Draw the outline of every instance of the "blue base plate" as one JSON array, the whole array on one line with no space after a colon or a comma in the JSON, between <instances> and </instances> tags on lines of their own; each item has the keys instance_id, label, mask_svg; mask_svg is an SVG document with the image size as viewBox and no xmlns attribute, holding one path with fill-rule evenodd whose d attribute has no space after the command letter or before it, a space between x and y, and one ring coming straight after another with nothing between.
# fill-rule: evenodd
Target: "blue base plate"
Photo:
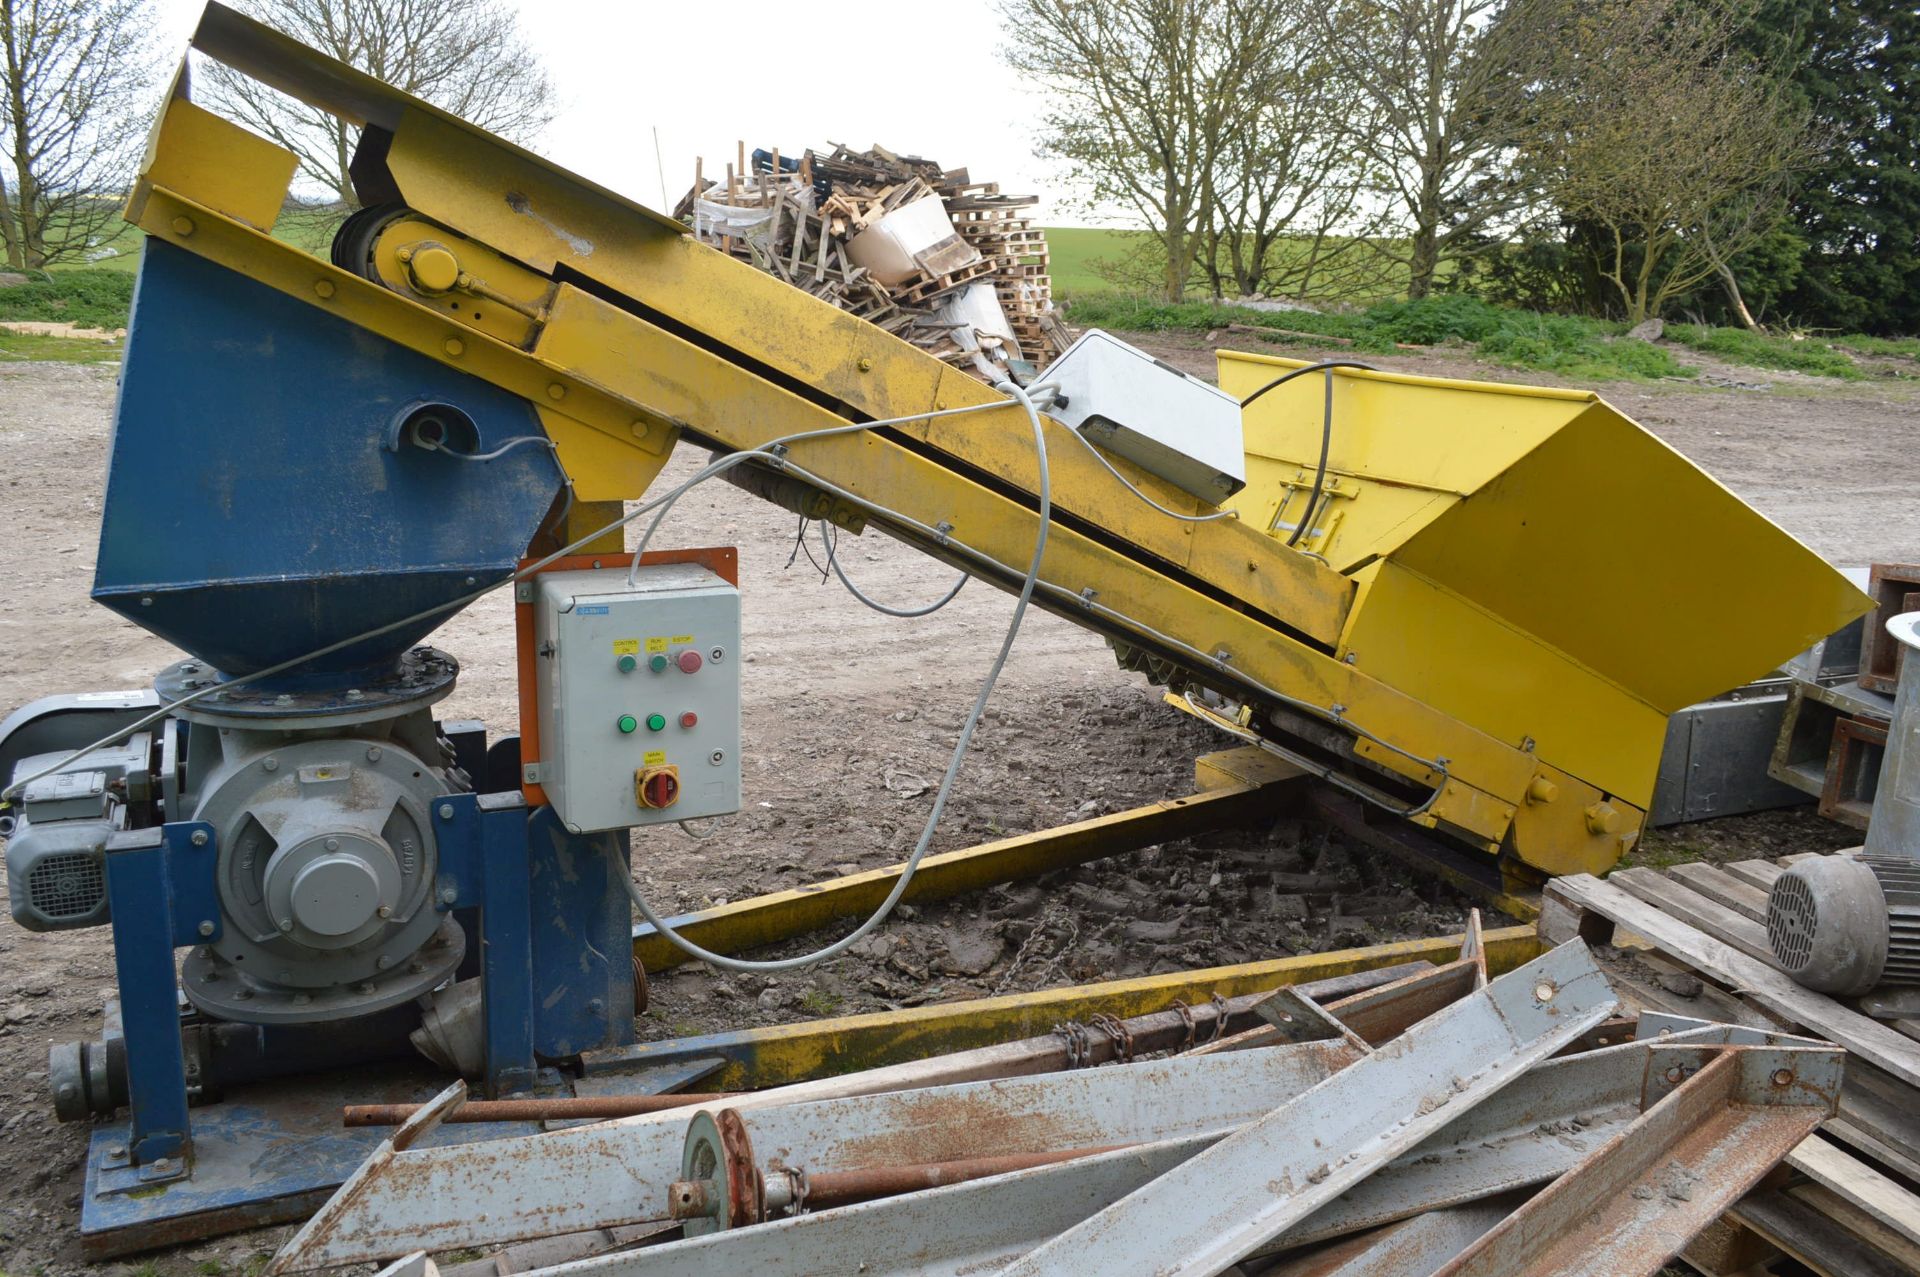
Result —
<instances>
[{"instance_id":1,"label":"blue base plate","mask_svg":"<svg viewBox=\"0 0 1920 1277\"><path fill-rule=\"evenodd\" d=\"M191 1109L193 1147L187 1175L157 1181L125 1167L126 1127L118 1121L96 1128L89 1142L81 1213L82 1252L89 1261L302 1218L312 1213L392 1133L390 1128L343 1128L341 1111L347 1104L420 1102L430 1098L445 1084L423 1069L361 1067L333 1077L303 1076L232 1089L224 1102ZM420 1146L454 1144L536 1133L537 1123L447 1124L430 1133Z\"/></svg>"}]
</instances>

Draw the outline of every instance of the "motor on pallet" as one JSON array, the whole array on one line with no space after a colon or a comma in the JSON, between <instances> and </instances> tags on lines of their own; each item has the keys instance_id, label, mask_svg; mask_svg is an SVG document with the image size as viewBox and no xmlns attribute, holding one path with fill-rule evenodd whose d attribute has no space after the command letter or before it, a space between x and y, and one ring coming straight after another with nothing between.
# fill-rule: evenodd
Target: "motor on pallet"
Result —
<instances>
[{"instance_id":1,"label":"motor on pallet","mask_svg":"<svg viewBox=\"0 0 1920 1277\"><path fill-rule=\"evenodd\" d=\"M1768 892L1767 927L1769 946L1784 971L1803 986L1844 998L1872 995L1863 1007L1874 1015L1905 1016L1920 1008L1920 657L1920 612L1892 618L1886 625L1903 656L1890 728L1864 846L1860 854L1809 858L1784 872Z\"/></svg>"}]
</instances>

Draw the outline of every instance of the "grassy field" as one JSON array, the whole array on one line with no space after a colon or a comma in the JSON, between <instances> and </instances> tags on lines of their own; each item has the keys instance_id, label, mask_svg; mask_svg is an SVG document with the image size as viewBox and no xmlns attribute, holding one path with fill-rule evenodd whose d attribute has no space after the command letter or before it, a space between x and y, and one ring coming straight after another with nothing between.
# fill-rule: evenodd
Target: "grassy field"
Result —
<instances>
[{"instance_id":1,"label":"grassy field","mask_svg":"<svg viewBox=\"0 0 1920 1277\"><path fill-rule=\"evenodd\" d=\"M1886 363L1920 357L1920 341L1857 337L1797 338L1732 329L1669 324L1664 342L1652 343L1626 338L1622 323L1501 308L1467 296L1443 295L1414 302L1394 301L1349 311L1270 311L1198 301L1175 305L1112 293L1087 293L1072 301L1068 312L1072 324L1125 330L1206 332L1237 324L1261 330L1261 336L1276 345L1324 349L1331 344L1360 353L1386 353L1405 347L1451 347L1504 366L1554 372L1574 381L1690 378L1699 370L1684 359L1692 351L1729 364L1793 371L1846 380L1915 375L1914 368Z\"/></svg>"},{"instance_id":2,"label":"grassy field","mask_svg":"<svg viewBox=\"0 0 1920 1277\"><path fill-rule=\"evenodd\" d=\"M1691 378L1699 371L1687 358L1697 354L1726 364L1774 369L1841 379L1916 375L1920 340L1849 337L1792 338L1733 329L1671 324L1660 344L1633 340L1613 321L1504 309L1467 296L1451 295L1328 311L1273 311L1199 301L1169 305L1119 291L1100 271L1101 262L1122 259L1150 242L1143 232L1087 228L1052 228L1048 232L1056 295L1068 303L1070 323L1129 331L1209 331L1244 324L1278 347L1349 349L1357 353L1384 353L1405 348L1450 348L1503 366L1553 372L1574 381ZM130 227L91 265L65 267L0 291L0 320L61 322L110 330L125 326L140 235ZM119 344L0 333L0 360L47 359L90 361L118 358ZM339 220L333 210L292 209L282 215L274 234L310 252L323 252Z\"/></svg>"}]
</instances>

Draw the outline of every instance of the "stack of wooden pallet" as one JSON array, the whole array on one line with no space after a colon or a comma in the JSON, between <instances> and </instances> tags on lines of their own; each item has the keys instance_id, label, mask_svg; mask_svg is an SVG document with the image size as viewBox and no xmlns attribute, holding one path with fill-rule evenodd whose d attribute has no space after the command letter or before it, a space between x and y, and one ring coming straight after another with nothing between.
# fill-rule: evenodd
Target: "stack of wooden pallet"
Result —
<instances>
[{"instance_id":1,"label":"stack of wooden pallet","mask_svg":"<svg viewBox=\"0 0 1920 1277\"><path fill-rule=\"evenodd\" d=\"M1023 350L1046 350L1050 359L1070 341L1053 308L1048 247L1044 231L1032 224L1032 211L1039 196L1001 194L997 182L950 186L944 189L948 209L958 233L994 266L996 295Z\"/></svg>"},{"instance_id":2,"label":"stack of wooden pallet","mask_svg":"<svg viewBox=\"0 0 1920 1277\"><path fill-rule=\"evenodd\" d=\"M1685 1257L1707 1274L1763 1272L1782 1254L1827 1277L1920 1273L1920 1121L1920 1022L1873 1020L1849 1004L1801 987L1776 968L1765 936L1765 901L1773 880L1804 855L1778 861L1748 860L1722 866L1683 864L1664 875L1644 868L1615 871L1605 882L1582 874L1547 883L1539 923L1542 939L1554 943L1578 935L1592 944L1616 946L1601 951L1617 992L1643 1009L1744 1024L1763 1031L1820 1037L1849 1051L1839 1113L1787 1157L1787 1173L1753 1191L1729 1213L1710 1253L1695 1248Z\"/></svg>"},{"instance_id":3,"label":"stack of wooden pallet","mask_svg":"<svg viewBox=\"0 0 1920 1277\"><path fill-rule=\"evenodd\" d=\"M994 184L971 184L968 172L876 147L862 153L840 145L783 163L778 151L748 154L743 144L722 180L705 177L703 162L675 214L691 224L697 237L836 306L858 315L965 371L993 381L1004 375L1009 360L1024 359L1045 367L1069 342L1053 311L1045 235L1029 221L1038 196L1002 196ZM850 258L847 244L890 214L931 196L944 200L959 253L926 258L908 278L880 279ZM1005 326L964 316L959 301L970 285L989 283L1005 317Z\"/></svg>"}]
</instances>

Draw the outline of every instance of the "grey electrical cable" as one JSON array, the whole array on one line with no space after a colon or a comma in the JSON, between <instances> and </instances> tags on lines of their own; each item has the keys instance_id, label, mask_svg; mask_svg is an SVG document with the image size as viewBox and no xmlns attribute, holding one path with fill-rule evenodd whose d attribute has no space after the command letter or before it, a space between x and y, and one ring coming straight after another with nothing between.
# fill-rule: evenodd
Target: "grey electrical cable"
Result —
<instances>
[{"instance_id":1,"label":"grey electrical cable","mask_svg":"<svg viewBox=\"0 0 1920 1277\"><path fill-rule=\"evenodd\" d=\"M674 503L694 486L745 462L770 455L776 458L792 444L818 439L865 432L896 425L1007 408L1016 405L1008 400L998 400L948 409L938 409L891 418L816 429L779 437L753 448L730 453L717 459L658 499L662 504L655 518L643 533L628 572L627 582L630 587L637 582L641 558L655 533ZM1022 401L1027 403L1029 412L1037 414L1022 391Z\"/></svg>"},{"instance_id":2,"label":"grey electrical cable","mask_svg":"<svg viewBox=\"0 0 1920 1277\"><path fill-rule=\"evenodd\" d=\"M557 453L557 447L551 439L541 436L521 436L509 440L492 451L482 454L465 453L449 447L443 442L434 444L432 450L463 461L476 462L489 462L519 447L529 444L540 444Z\"/></svg>"},{"instance_id":3,"label":"grey electrical cable","mask_svg":"<svg viewBox=\"0 0 1920 1277\"><path fill-rule=\"evenodd\" d=\"M1393 743L1346 718L1344 705L1319 706L1271 687L1233 667L1224 655L1209 654L1102 603L1089 595L1041 579L1037 586L1061 602L1063 610L1094 613L1184 658L1196 669L1210 669L1246 686L1267 699L1322 720L1441 776L1434 798L1449 774L1447 759L1422 756ZM888 519L1004 575L1015 576L1018 570L954 537L950 531L930 526L879 506L808 471L787 459L772 462L781 470L828 494ZM1374 804L1399 814L1400 808L1369 797ZM1412 814L1418 814L1431 804L1432 797Z\"/></svg>"},{"instance_id":4,"label":"grey electrical cable","mask_svg":"<svg viewBox=\"0 0 1920 1277\"><path fill-rule=\"evenodd\" d=\"M937 601L919 608L897 608L878 602L867 595L846 575L837 558L834 539L829 536L826 521L819 521L819 526L822 542L830 569L848 591L859 601L873 610L892 617L907 619L923 617L940 610L956 597L970 578L970 573L961 571L952 587Z\"/></svg>"},{"instance_id":5,"label":"grey electrical cable","mask_svg":"<svg viewBox=\"0 0 1920 1277\"><path fill-rule=\"evenodd\" d=\"M1130 481L1113 465L1099 448L1079 431L1069 428L1066 432L1079 441L1098 462L1133 495L1163 515L1181 522L1202 523L1228 519L1237 519L1241 516L1237 510L1225 509L1206 515L1186 515L1170 509L1160 504Z\"/></svg>"},{"instance_id":6,"label":"grey electrical cable","mask_svg":"<svg viewBox=\"0 0 1920 1277\"><path fill-rule=\"evenodd\" d=\"M743 960L712 952L678 934L649 904L616 850L608 851L618 868L617 875L633 903L658 934L688 954L722 969L745 972L787 971L817 964L840 954L884 922L906 892L929 849L959 771L997 680L1006 664L1039 581L1051 520L1051 487L1045 435L1040 416L1026 392L1009 381L996 386L1024 407L1029 417L1035 441L1037 473L1038 521L1033 554L1003 641L983 681L959 735L921 835L888 896L869 917L845 937L809 954L787 959Z\"/></svg>"}]
</instances>

